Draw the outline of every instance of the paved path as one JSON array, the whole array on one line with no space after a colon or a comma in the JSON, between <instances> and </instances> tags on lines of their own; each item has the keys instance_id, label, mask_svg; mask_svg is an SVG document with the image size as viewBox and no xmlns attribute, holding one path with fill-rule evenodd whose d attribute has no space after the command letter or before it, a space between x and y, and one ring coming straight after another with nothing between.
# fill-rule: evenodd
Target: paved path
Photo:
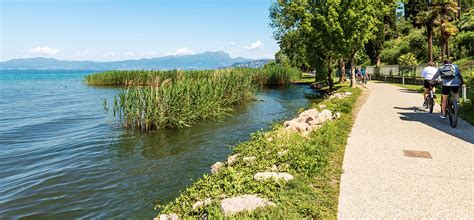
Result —
<instances>
[{"instance_id":1,"label":"paved path","mask_svg":"<svg viewBox=\"0 0 474 220\"><path fill-rule=\"evenodd\" d=\"M339 218L421 218L425 217L474 219L474 127L461 120L456 130L449 126L448 122L439 118L439 114L430 114L423 111L417 110L422 103L422 95L399 87L386 84L372 82L368 84L370 94L367 100L360 110L348 141L344 159L339 201ZM408 157L404 156L404 150L428 151L432 159ZM434 109L439 113L439 105Z\"/></svg>"}]
</instances>

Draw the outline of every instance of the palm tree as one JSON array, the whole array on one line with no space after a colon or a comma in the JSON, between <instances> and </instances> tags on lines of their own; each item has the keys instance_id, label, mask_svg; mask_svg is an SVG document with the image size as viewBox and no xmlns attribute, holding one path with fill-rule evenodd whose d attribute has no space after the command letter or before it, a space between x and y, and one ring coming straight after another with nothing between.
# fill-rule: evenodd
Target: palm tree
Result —
<instances>
[{"instance_id":1,"label":"palm tree","mask_svg":"<svg viewBox=\"0 0 474 220\"><path fill-rule=\"evenodd\" d=\"M423 10L416 16L416 20L418 24L425 26L427 34L428 42L429 57L429 61L433 61L433 31L437 23L437 20L439 15L439 11L435 9L435 7L430 3L426 6L425 10Z\"/></svg>"},{"instance_id":2,"label":"palm tree","mask_svg":"<svg viewBox=\"0 0 474 220\"><path fill-rule=\"evenodd\" d=\"M457 18L456 17L458 12L458 3L453 0L451 1L447 1L443 3L439 3L435 8L438 12L439 15L437 23L438 23L440 27L441 37L441 47L442 59L444 60L446 55L448 60L450 56L448 45L449 38L454 35L458 32L457 27L450 22Z\"/></svg>"}]
</instances>

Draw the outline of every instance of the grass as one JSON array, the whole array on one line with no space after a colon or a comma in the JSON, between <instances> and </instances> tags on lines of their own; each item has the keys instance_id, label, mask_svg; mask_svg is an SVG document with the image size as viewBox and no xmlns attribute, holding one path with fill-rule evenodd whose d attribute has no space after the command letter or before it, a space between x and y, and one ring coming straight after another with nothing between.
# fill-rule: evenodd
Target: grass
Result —
<instances>
[{"instance_id":1,"label":"grass","mask_svg":"<svg viewBox=\"0 0 474 220\"><path fill-rule=\"evenodd\" d=\"M105 101L104 106L106 110L112 112L113 115L123 127L138 129L148 131L163 128L178 128L190 126L200 120L213 119L219 119L229 114L232 110L232 106L254 100L255 94L259 86L274 85L284 85L301 78L301 72L293 68L271 65L264 68L256 69L247 69L241 68L233 69L205 70L199 71L195 70L151 71L109 71L86 76L85 81L88 85L101 86L117 86L126 87L117 94L112 103Z\"/></svg>"},{"instance_id":2,"label":"grass","mask_svg":"<svg viewBox=\"0 0 474 220\"><path fill-rule=\"evenodd\" d=\"M174 201L168 204L160 206L162 213L175 213L183 217L197 217L205 214L212 218L220 218L224 216L219 207L219 202L222 197L228 197L246 194L257 194L276 203L276 207L261 209L251 213L243 213L233 217L242 218L311 218L336 218L337 212L340 176L342 172L342 163L346 142L353 123L352 109L361 91L357 88L353 89L344 87L338 91L350 91L354 94L345 99L332 101L326 105L330 110L343 113L340 119L327 123L320 129L312 133L307 137L303 137L298 134L285 132L280 125L275 125L271 131L254 133L250 141L239 144L234 149L234 153L240 153L239 160L231 166L227 164L215 175L205 175L190 186ZM265 171L274 165L282 172L288 172L296 177L288 183L271 181L259 182L253 180L253 175L257 172ZM213 203L194 211L191 206L196 202L210 197ZM241 157L254 156L258 159L254 162L244 162ZM278 152L287 150L286 154L279 156Z\"/></svg>"}]
</instances>

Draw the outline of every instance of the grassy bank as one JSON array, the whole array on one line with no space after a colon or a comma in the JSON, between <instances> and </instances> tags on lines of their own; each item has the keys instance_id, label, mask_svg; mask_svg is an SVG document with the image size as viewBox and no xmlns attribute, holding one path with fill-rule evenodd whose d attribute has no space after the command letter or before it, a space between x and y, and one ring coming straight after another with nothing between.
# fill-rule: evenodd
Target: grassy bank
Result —
<instances>
[{"instance_id":1,"label":"grassy bank","mask_svg":"<svg viewBox=\"0 0 474 220\"><path fill-rule=\"evenodd\" d=\"M222 118L230 113L233 105L244 103L253 100L259 86L272 85L285 85L301 77L301 72L292 68L275 65L270 65L264 68L256 69L229 69L194 71L190 70L182 71L178 70L168 71L109 71L85 76L85 82L90 85L103 86L115 86L126 87L119 92L111 103L104 103L106 110L111 112L123 127L140 129L146 131L164 128L177 128L189 126L201 120Z\"/></svg>"},{"instance_id":2,"label":"grassy bank","mask_svg":"<svg viewBox=\"0 0 474 220\"><path fill-rule=\"evenodd\" d=\"M253 134L250 141L237 145L234 149L234 153L240 153L240 158L255 156L257 161L251 162L246 162L240 159L232 165L226 164L216 175L205 175L188 188L173 202L161 207L163 213L175 213L183 217L190 216L197 217L205 214L211 217L220 217L224 216L219 207L219 202L222 198L246 194L257 194L275 203L276 207L261 209L251 213L243 213L235 217L290 218L336 218L338 201L339 183L345 146L353 122L352 109L361 91L344 87L339 91L350 91L354 94L345 99L332 101L326 105L330 110L343 113L340 119L327 123L323 127L306 137L293 133L288 133L281 129L281 125L277 125L270 131ZM296 177L288 182L275 182L271 181L257 182L252 178L255 173L268 170L272 167L276 168L281 172L288 172ZM205 199L210 198L213 202L194 211L192 207L195 202ZM277 152L287 152L281 155Z\"/></svg>"}]
</instances>

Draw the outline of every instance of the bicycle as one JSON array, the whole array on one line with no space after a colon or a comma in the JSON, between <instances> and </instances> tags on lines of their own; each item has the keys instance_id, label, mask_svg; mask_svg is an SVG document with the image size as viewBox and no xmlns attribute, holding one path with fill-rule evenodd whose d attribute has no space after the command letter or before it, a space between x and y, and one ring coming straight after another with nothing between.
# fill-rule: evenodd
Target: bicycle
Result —
<instances>
[{"instance_id":1,"label":"bicycle","mask_svg":"<svg viewBox=\"0 0 474 220\"><path fill-rule=\"evenodd\" d=\"M436 85L431 85L430 87L430 91L428 97L425 97L425 104L427 109L429 109L429 112L432 113L433 113L433 109L435 104L435 100L436 96L433 90L433 89L435 86Z\"/></svg>"},{"instance_id":2,"label":"bicycle","mask_svg":"<svg viewBox=\"0 0 474 220\"><path fill-rule=\"evenodd\" d=\"M457 125L458 120L459 102L455 100L452 94L452 92L451 90L448 96L448 100L446 108L445 116L449 118L449 120L451 127L455 128Z\"/></svg>"}]
</instances>

